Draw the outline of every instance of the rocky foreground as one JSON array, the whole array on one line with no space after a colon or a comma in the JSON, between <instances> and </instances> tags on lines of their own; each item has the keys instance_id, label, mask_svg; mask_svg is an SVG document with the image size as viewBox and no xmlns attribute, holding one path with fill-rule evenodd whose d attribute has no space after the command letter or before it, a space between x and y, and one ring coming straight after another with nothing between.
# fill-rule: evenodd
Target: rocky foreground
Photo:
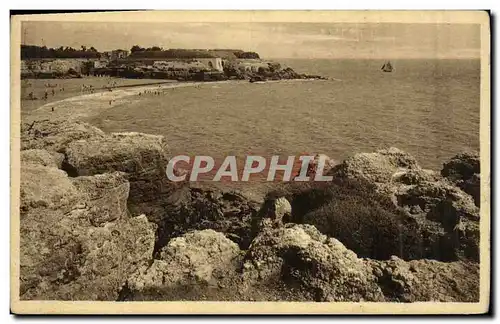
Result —
<instances>
[{"instance_id":1,"label":"rocky foreground","mask_svg":"<svg viewBox=\"0 0 500 324\"><path fill-rule=\"evenodd\" d=\"M282 184L267 195L262 205L236 192L169 182L164 172L170 154L164 137L137 133L107 134L92 126L79 121L41 120L21 126L20 297L25 300L266 300L329 301L438 301L477 302L479 298L479 236L480 170L478 154L460 154L445 163L440 173L422 169L413 157L395 148L354 155L328 172L335 177L332 183Z\"/></svg>"}]
</instances>

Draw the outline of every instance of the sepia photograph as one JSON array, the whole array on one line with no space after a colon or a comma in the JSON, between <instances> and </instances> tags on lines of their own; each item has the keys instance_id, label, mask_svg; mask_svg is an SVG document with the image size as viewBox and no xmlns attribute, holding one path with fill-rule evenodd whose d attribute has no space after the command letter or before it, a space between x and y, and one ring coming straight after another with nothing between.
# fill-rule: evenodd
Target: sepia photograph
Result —
<instances>
[{"instance_id":1,"label":"sepia photograph","mask_svg":"<svg viewBox=\"0 0 500 324\"><path fill-rule=\"evenodd\" d=\"M297 313L336 314L435 314L480 313L488 311L490 291L490 18L487 11L140 11L124 12L38 14L11 16L11 311L17 314L190 314L194 313L271 314Z\"/></svg>"}]
</instances>

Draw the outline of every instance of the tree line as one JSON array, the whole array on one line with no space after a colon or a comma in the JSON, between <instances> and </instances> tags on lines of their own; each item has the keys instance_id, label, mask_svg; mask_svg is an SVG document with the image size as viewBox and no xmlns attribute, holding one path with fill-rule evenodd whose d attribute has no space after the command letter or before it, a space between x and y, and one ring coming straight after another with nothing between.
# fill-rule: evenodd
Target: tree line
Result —
<instances>
[{"instance_id":1,"label":"tree line","mask_svg":"<svg viewBox=\"0 0 500 324\"><path fill-rule=\"evenodd\" d=\"M198 58L211 58L220 57L219 52L227 52L231 51L236 58L245 59L258 59L260 58L258 54L254 52L247 52L240 50L232 50L216 49L212 50L208 49L164 49L160 47L156 46L145 48L138 45L133 45L130 51L131 52L130 56L138 58L177 58L181 59Z\"/></svg>"},{"instance_id":2,"label":"tree line","mask_svg":"<svg viewBox=\"0 0 500 324\"><path fill-rule=\"evenodd\" d=\"M145 48L135 45L131 48L131 52L130 56L136 58L176 58L180 59L199 58L212 58L217 57L211 53L207 50L185 49L164 49L160 47L154 46L149 48Z\"/></svg>"},{"instance_id":3,"label":"tree line","mask_svg":"<svg viewBox=\"0 0 500 324\"><path fill-rule=\"evenodd\" d=\"M88 48L82 45L80 49L76 49L71 47L64 47L62 46L58 48L47 48L46 46L26 45L21 45L21 59L49 58L98 58L102 55L98 50L93 47Z\"/></svg>"},{"instance_id":4,"label":"tree line","mask_svg":"<svg viewBox=\"0 0 500 324\"><path fill-rule=\"evenodd\" d=\"M259 59L259 55L254 52L247 52L239 50L213 50L191 49L166 49L156 46L145 48L135 44L130 50L130 56L134 58L170 58L174 59L205 58L210 58L221 57L216 53L219 51L232 51L235 58L246 59ZM21 45L21 59L52 58L99 58L103 55L93 46L89 48L83 45L78 49L66 46L61 46L57 48L47 48L46 46L28 45Z\"/></svg>"}]
</instances>

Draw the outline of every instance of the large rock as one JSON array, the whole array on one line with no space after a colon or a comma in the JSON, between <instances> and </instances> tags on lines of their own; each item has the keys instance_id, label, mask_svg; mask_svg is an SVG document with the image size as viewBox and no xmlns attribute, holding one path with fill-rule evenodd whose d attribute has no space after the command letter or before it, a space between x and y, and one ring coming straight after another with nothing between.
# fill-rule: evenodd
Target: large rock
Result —
<instances>
[{"instance_id":1,"label":"large rock","mask_svg":"<svg viewBox=\"0 0 500 324\"><path fill-rule=\"evenodd\" d=\"M192 230L197 230L212 229L219 232L223 232L234 241L242 248L247 248L252 238L250 231L252 217L257 212L258 204L233 191L223 191L215 188L205 187L183 186L169 195L161 203L164 215L162 219L158 221L159 226L158 235L157 249L161 249L171 238L181 235Z\"/></svg>"},{"instance_id":2,"label":"large rock","mask_svg":"<svg viewBox=\"0 0 500 324\"><path fill-rule=\"evenodd\" d=\"M256 214L252 217L251 222L251 238L254 238L258 233L262 231L264 227L279 227L286 223L290 222L292 217L292 207L288 199L284 196L280 196L274 197L268 196L265 200Z\"/></svg>"},{"instance_id":3,"label":"large rock","mask_svg":"<svg viewBox=\"0 0 500 324\"><path fill-rule=\"evenodd\" d=\"M428 301L443 302L479 302L479 265L476 263L471 263L457 262L445 263L432 260L415 260L406 262L394 256L391 260L385 261L366 260L367 266L372 267L374 275L378 278L377 281L386 297L387 301L406 302Z\"/></svg>"},{"instance_id":4,"label":"large rock","mask_svg":"<svg viewBox=\"0 0 500 324\"><path fill-rule=\"evenodd\" d=\"M291 68L289 67L287 67L276 72L275 74L281 79L293 79L300 78L300 75Z\"/></svg>"},{"instance_id":5,"label":"large rock","mask_svg":"<svg viewBox=\"0 0 500 324\"><path fill-rule=\"evenodd\" d=\"M132 132L133 133L115 133L107 135L103 138L92 138L84 140L73 141L68 147L66 151L67 161L70 166L74 167L78 175L91 175L113 171L120 171L135 175L146 174L156 174L159 172L165 176L168 159L168 148L163 136L152 135Z\"/></svg>"},{"instance_id":6,"label":"large rock","mask_svg":"<svg viewBox=\"0 0 500 324\"><path fill-rule=\"evenodd\" d=\"M392 182L403 185L415 185L424 182L429 182L440 181L441 179L440 175L436 172L431 170L421 169L403 169L403 170L395 173L392 177Z\"/></svg>"},{"instance_id":7,"label":"large rock","mask_svg":"<svg viewBox=\"0 0 500 324\"><path fill-rule=\"evenodd\" d=\"M383 301L383 294L376 284L374 276L355 253L345 248L343 244L334 238L328 238L323 235L312 226L308 225L285 224L285 227L264 229L254 240L246 256L246 261L244 265L244 276L249 284L270 280L277 277L292 287L298 286L309 294L311 299L318 301Z\"/></svg>"},{"instance_id":8,"label":"large rock","mask_svg":"<svg viewBox=\"0 0 500 324\"><path fill-rule=\"evenodd\" d=\"M460 155L446 166L442 174L449 177L445 178L434 172L422 169L413 157L397 149L392 148L387 150L381 150L374 153L363 153L355 155L333 169L331 173L337 179L356 179L366 181L379 193L392 200L395 206L403 210L418 224L422 238L421 246L422 252L420 257L431 258L446 261L465 259L479 260L479 237L474 230L469 230L477 227L479 220L479 211L471 197L461 190L461 184L450 180L458 174L463 178L464 175L473 175L479 168L478 163L473 155ZM463 228L469 229L464 233Z\"/></svg>"},{"instance_id":9,"label":"large rock","mask_svg":"<svg viewBox=\"0 0 500 324\"><path fill-rule=\"evenodd\" d=\"M168 162L168 148L163 137L159 136L137 133L126 133L106 134L99 129L81 121L55 119L53 120L38 120L23 123L21 131L21 146L25 151L22 155L23 163L56 166L66 171L70 177L88 176L119 171L124 172L130 183L130 190L128 202L128 207L134 215L146 213L152 221L157 222L163 218L164 214L161 202L173 191L178 188L166 178L166 166Z\"/></svg>"},{"instance_id":10,"label":"large rock","mask_svg":"<svg viewBox=\"0 0 500 324\"><path fill-rule=\"evenodd\" d=\"M20 290L21 300L102 300L113 301L117 299L119 292L127 277L141 265L151 259L154 245L154 226L143 216L108 223L103 227L94 227L80 218L62 212L40 208L31 210L24 215L21 223L20 262Z\"/></svg>"},{"instance_id":11,"label":"large rock","mask_svg":"<svg viewBox=\"0 0 500 324\"><path fill-rule=\"evenodd\" d=\"M52 152L47 151L43 149L30 149L26 150L21 150L21 163L26 164L33 164L57 168L61 169L64 158L64 156L62 153Z\"/></svg>"},{"instance_id":12,"label":"large rock","mask_svg":"<svg viewBox=\"0 0 500 324\"><path fill-rule=\"evenodd\" d=\"M459 184L458 185L460 188L473 197L475 205L479 207L480 207L481 195L481 187L480 174L474 174L472 177L466 180Z\"/></svg>"},{"instance_id":13,"label":"large rock","mask_svg":"<svg viewBox=\"0 0 500 324\"><path fill-rule=\"evenodd\" d=\"M155 239L155 226L147 221L145 216L129 218L127 214L128 181L119 172L85 177L69 178L64 171L39 164L24 163L21 168L20 275L21 284L20 299L75 300L117 300L119 292L126 279L139 265L152 259Z\"/></svg>"},{"instance_id":14,"label":"large rock","mask_svg":"<svg viewBox=\"0 0 500 324\"><path fill-rule=\"evenodd\" d=\"M443 164L443 168L440 173L445 177L453 178L457 179L464 180L471 178L475 174L480 174L480 157L478 152L464 152L458 154L453 157L448 161Z\"/></svg>"},{"instance_id":15,"label":"large rock","mask_svg":"<svg viewBox=\"0 0 500 324\"><path fill-rule=\"evenodd\" d=\"M30 122L24 122L21 126L21 150L32 149L44 149L50 151L63 152L67 145L73 141L77 140L93 138L100 138L104 137L104 133L99 129L84 122L72 120L53 119L53 120L46 119L44 120L37 120Z\"/></svg>"},{"instance_id":16,"label":"large rock","mask_svg":"<svg viewBox=\"0 0 500 324\"><path fill-rule=\"evenodd\" d=\"M71 210L78 210L82 218L86 218L95 226L100 226L107 222L127 217L127 202L129 191L129 183L122 174L118 172L86 177L69 178L65 172L58 169L35 164L23 164L21 168L21 183L20 188L21 216L30 209L45 208L67 212Z\"/></svg>"},{"instance_id":17,"label":"large rock","mask_svg":"<svg viewBox=\"0 0 500 324\"><path fill-rule=\"evenodd\" d=\"M166 178L166 168L168 161L168 149L163 137L138 133L116 133L100 138L93 138L71 142L65 151L67 168L69 173L75 176L85 176L117 171L126 172L130 185L129 205L134 208L143 203L154 202L162 199L172 191L174 185ZM136 214L143 211L136 207L132 212Z\"/></svg>"},{"instance_id":18,"label":"large rock","mask_svg":"<svg viewBox=\"0 0 500 324\"><path fill-rule=\"evenodd\" d=\"M421 260L405 261L396 257L383 261L359 258L336 239L324 236L312 226L306 225L287 224L280 228L267 228L256 237L245 257L243 275L246 289L260 282L266 282L272 278L279 278L291 289L300 289L309 300L322 301L371 301L404 302L427 301L456 302L477 302L479 298L479 264L461 261L448 263L431 260Z\"/></svg>"},{"instance_id":19,"label":"large rock","mask_svg":"<svg viewBox=\"0 0 500 324\"><path fill-rule=\"evenodd\" d=\"M441 170L441 174L474 198L475 205L480 207L480 157L478 152L466 152L455 155L450 161L443 164L443 169Z\"/></svg>"},{"instance_id":20,"label":"large rock","mask_svg":"<svg viewBox=\"0 0 500 324\"><path fill-rule=\"evenodd\" d=\"M410 212L414 206L426 214L427 219L438 221L446 229L451 229L459 223L462 218L475 221L479 221L479 209L475 206L472 198L457 187L451 185L443 180L438 182L424 182L400 191L396 195L399 205L405 207L409 206Z\"/></svg>"},{"instance_id":21,"label":"large rock","mask_svg":"<svg viewBox=\"0 0 500 324\"><path fill-rule=\"evenodd\" d=\"M266 199L264 203L260 208L258 217L256 219L261 220L259 219L267 218L271 219L273 223L279 226L286 222L290 222L292 215L292 207L290 203L286 197L283 196L279 197L267 197L270 199Z\"/></svg>"},{"instance_id":22,"label":"large rock","mask_svg":"<svg viewBox=\"0 0 500 324\"><path fill-rule=\"evenodd\" d=\"M127 205L130 184L125 178L123 173L119 172L115 172L91 176L84 176L72 178L73 185L79 190L81 198L83 201L81 208L89 216L87 216L92 225L97 226L101 226L108 222L114 221L122 218L126 218L128 214Z\"/></svg>"},{"instance_id":23,"label":"large rock","mask_svg":"<svg viewBox=\"0 0 500 324\"><path fill-rule=\"evenodd\" d=\"M152 265L146 265L142 267L129 277L127 287L133 293L143 293L147 291L173 288L174 286L205 283L216 283L218 278L236 270L235 262L240 254L240 249L235 243L228 239L221 233L216 232L212 230L204 230L202 231L195 231L171 240L161 251L159 260L155 260Z\"/></svg>"},{"instance_id":24,"label":"large rock","mask_svg":"<svg viewBox=\"0 0 500 324\"><path fill-rule=\"evenodd\" d=\"M20 202L21 210L25 211L29 209L43 207L51 209L58 209L65 210L79 199L79 193L70 180L65 172L56 168L33 164L22 164L20 174L21 179L20 184Z\"/></svg>"},{"instance_id":25,"label":"large rock","mask_svg":"<svg viewBox=\"0 0 500 324\"><path fill-rule=\"evenodd\" d=\"M399 206L408 211L417 222L422 230L424 241L422 246L424 250L424 257L447 261L455 260L464 258L479 261L479 231L470 230L479 226L479 209L475 206L472 198L460 189L445 181L424 182L396 192L396 197Z\"/></svg>"},{"instance_id":26,"label":"large rock","mask_svg":"<svg viewBox=\"0 0 500 324\"><path fill-rule=\"evenodd\" d=\"M382 150L372 153L359 153L347 159L332 170L335 175L350 178L358 178L369 180L370 182L381 183L388 182L392 180L394 176L400 175L401 171L412 170L419 170L421 169L414 157L396 148L390 148L386 150Z\"/></svg>"}]
</instances>

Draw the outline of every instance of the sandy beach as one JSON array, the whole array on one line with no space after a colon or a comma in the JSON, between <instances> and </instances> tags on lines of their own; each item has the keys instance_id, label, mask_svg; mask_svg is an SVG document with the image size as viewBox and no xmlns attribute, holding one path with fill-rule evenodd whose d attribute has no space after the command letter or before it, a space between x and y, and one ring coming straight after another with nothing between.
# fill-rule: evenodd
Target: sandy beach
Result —
<instances>
[{"instance_id":1,"label":"sandy beach","mask_svg":"<svg viewBox=\"0 0 500 324\"><path fill-rule=\"evenodd\" d=\"M140 100L145 96L158 96L167 95L169 90L188 87L210 87L215 85L228 84L247 83L247 80L232 80L228 81L198 82L176 82L139 86L135 85L123 86L112 88L112 91L103 91L78 95L52 102L47 103L33 110L22 118L26 120L35 120L39 118L56 118L83 119L92 117L102 112L103 110L115 107L122 104ZM273 80L255 84L276 83L306 82L321 81L314 79L292 79L290 80ZM155 91L160 94L154 94ZM335 81L342 81L337 79Z\"/></svg>"}]
</instances>

